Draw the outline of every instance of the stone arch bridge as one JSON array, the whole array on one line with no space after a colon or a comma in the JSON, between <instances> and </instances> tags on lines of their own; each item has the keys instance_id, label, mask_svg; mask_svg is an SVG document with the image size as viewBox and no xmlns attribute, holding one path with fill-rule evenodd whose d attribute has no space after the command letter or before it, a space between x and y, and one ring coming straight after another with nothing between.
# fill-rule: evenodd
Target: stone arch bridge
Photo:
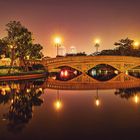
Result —
<instances>
[{"instance_id":1,"label":"stone arch bridge","mask_svg":"<svg viewBox=\"0 0 140 140\"><path fill-rule=\"evenodd\" d=\"M121 76L122 74L124 78L124 73L128 70L129 70L138 66L140 66L140 58L136 57L122 56L72 56L70 57L61 57L45 59L40 60L36 61L29 61L30 64L34 64L39 63L43 64L49 72L50 72L55 69L62 66L67 66L75 69L83 73L79 77L72 79L72 81L79 80L81 76L82 78L81 80L87 81L96 80L92 78L87 75L88 70L89 70L94 67L101 64L106 64L111 66L120 71L121 74L120 73L118 77L117 75L114 80L118 79L116 78L121 78ZM128 79L130 78L131 80L130 76ZM86 78L83 78L84 77Z\"/></svg>"}]
</instances>

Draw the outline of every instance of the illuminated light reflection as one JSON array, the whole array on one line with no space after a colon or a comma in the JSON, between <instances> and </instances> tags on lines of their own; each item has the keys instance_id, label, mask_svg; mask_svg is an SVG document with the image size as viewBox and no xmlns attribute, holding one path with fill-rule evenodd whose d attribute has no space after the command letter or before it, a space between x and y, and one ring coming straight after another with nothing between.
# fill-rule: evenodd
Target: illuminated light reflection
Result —
<instances>
[{"instance_id":1,"label":"illuminated light reflection","mask_svg":"<svg viewBox=\"0 0 140 140\"><path fill-rule=\"evenodd\" d=\"M40 89L38 90L42 92L44 90L42 88L38 88Z\"/></svg>"},{"instance_id":2,"label":"illuminated light reflection","mask_svg":"<svg viewBox=\"0 0 140 140\"><path fill-rule=\"evenodd\" d=\"M1 93L2 95L6 95L6 91L3 89Z\"/></svg>"},{"instance_id":3,"label":"illuminated light reflection","mask_svg":"<svg viewBox=\"0 0 140 140\"><path fill-rule=\"evenodd\" d=\"M62 102L60 100L56 100L54 103L54 106L57 111L61 110L62 106Z\"/></svg>"},{"instance_id":4,"label":"illuminated light reflection","mask_svg":"<svg viewBox=\"0 0 140 140\"><path fill-rule=\"evenodd\" d=\"M56 76L53 76L52 79L55 80L56 80Z\"/></svg>"},{"instance_id":5,"label":"illuminated light reflection","mask_svg":"<svg viewBox=\"0 0 140 140\"><path fill-rule=\"evenodd\" d=\"M139 102L139 98L136 94L134 97L134 101L137 105Z\"/></svg>"},{"instance_id":6,"label":"illuminated light reflection","mask_svg":"<svg viewBox=\"0 0 140 140\"><path fill-rule=\"evenodd\" d=\"M6 121L6 118L3 118L2 121Z\"/></svg>"},{"instance_id":7,"label":"illuminated light reflection","mask_svg":"<svg viewBox=\"0 0 140 140\"><path fill-rule=\"evenodd\" d=\"M27 93L31 92L31 89L27 89Z\"/></svg>"},{"instance_id":8,"label":"illuminated light reflection","mask_svg":"<svg viewBox=\"0 0 140 140\"><path fill-rule=\"evenodd\" d=\"M115 74L119 74L119 71L117 70L114 71Z\"/></svg>"},{"instance_id":9,"label":"illuminated light reflection","mask_svg":"<svg viewBox=\"0 0 140 140\"><path fill-rule=\"evenodd\" d=\"M68 71L66 70L64 74L67 78L68 75Z\"/></svg>"},{"instance_id":10,"label":"illuminated light reflection","mask_svg":"<svg viewBox=\"0 0 140 140\"><path fill-rule=\"evenodd\" d=\"M11 102L13 105L14 100L12 98Z\"/></svg>"},{"instance_id":11,"label":"illuminated light reflection","mask_svg":"<svg viewBox=\"0 0 140 140\"><path fill-rule=\"evenodd\" d=\"M60 72L60 76L63 77L68 77L69 73L68 74L68 70L64 70Z\"/></svg>"},{"instance_id":12,"label":"illuminated light reflection","mask_svg":"<svg viewBox=\"0 0 140 140\"><path fill-rule=\"evenodd\" d=\"M127 76L129 74L127 70L125 73Z\"/></svg>"},{"instance_id":13,"label":"illuminated light reflection","mask_svg":"<svg viewBox=\"0 0 140 140\"><path fill-rule=\"evenodd\" d=\"M77 71L75 69L74 74L77 75Z\"/></svg>"},{"instance_id":14,"label":"illuminated light reflection","mask_svg":"<svg viewBox=\"0 0 140 140\"><path fill-rule=\"evenodd\" d=\"M96 99L95 104L97 107L100 106L100 100L98 99Z\"/></svg>"}]
</instances>

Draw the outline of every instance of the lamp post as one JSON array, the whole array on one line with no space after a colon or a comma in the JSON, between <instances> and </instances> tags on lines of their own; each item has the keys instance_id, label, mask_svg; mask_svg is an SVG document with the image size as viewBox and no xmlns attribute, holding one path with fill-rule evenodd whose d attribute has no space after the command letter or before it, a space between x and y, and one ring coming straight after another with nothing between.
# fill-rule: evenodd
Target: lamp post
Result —
<instances>
[{"instance_id":1,"label":"lamp post","mask_svg":"<svg viewBox=\"0 0 140 140\"><path fill-rule=\"evenodd\" d=\"M95 42L96 53L98 53L98 49L100 46L100 39L95 39L94 44Z\"/></svg>"},{"instance_id":2,"label":"lamp post","mask_svg":"<svg viewBox=\"0 0 140 140\"><path fill-rule=\"evenodd\" d=\"M55 37L54 41L55 45L56 49L57 47L57 52L56 56L58 56L58 55L59 51L58 53L59 49L60 45L61 47L62 39L59 37Z\"/></svg>"}]
</instances>

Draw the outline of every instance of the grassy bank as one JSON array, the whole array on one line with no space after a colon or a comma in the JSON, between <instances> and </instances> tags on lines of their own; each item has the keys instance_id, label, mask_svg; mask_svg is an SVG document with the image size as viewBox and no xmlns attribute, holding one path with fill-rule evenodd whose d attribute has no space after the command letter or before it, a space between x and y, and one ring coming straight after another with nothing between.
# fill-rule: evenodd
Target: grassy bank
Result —
<instances>
[{"instance_id":1,"label":"grassy bank","mask_svg":"<svg viewBox=\"0 0 140 140\"><path fill-rule=\"evenodd\" d=\"M26 71L21 67L16 66L15 68L15 66L11 68L11 72L9 74L8 72L10 68L9 66L0 66L0 77L3 76L14 76L29 75L36 74L40 74L44 73L45 75L46 71L45 69L35 68L37 69L32 69L28 71Z\"/></svg>"}]
</instances>

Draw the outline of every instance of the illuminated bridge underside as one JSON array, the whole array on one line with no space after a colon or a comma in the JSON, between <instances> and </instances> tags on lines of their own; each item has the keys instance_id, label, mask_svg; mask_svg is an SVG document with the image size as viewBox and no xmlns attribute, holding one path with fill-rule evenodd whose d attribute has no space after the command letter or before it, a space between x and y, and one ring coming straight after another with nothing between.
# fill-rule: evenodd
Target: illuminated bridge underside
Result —
<instances>
[{"instance_id":1,"label":"illuminated bridge underside","mask_svg":"<svg viewBox=\"0 0 140 140\"><path fill-rule=\"evenodd\" d=\"M55 69L62 66L68 66L77 70L83 73L79 76L71 80L71 82L77 81L86 82L92 82L96 81L96 80L87 75L88 70L89 70L94 67L101 64L106 64L111 66L118 70L122 73L124 73L128 70L129 70L138 66L140 66L140 58L136 57L118 56L77 56L73 57L61 57L55 58L45 59L39 62L33 62L33 61L29 63L42 63L48 70L50 72ZM112 79L110 80L124 79L120 76L122 75L120 73L119 75Z\"/></svg>"}]
</instances>

